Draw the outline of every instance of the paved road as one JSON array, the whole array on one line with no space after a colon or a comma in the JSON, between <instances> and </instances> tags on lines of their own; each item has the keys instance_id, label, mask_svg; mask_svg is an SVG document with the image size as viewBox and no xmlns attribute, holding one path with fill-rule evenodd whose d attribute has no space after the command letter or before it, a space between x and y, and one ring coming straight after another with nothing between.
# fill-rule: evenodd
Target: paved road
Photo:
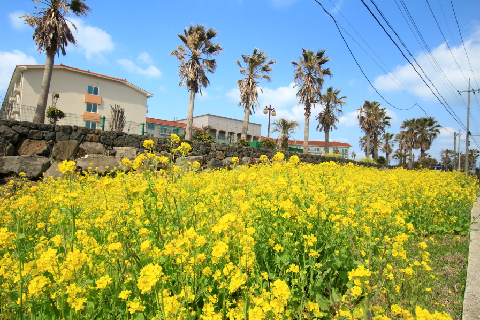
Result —
<instances>
[{"instance_id":1,"label":"paved road","mask_svg":"<svg viewBox=\"0 0 480 320\"><path fill-rule=\"evenodd\" d=\"M467 280L463 306L463 311L462 320L480 320L480 197L477 200L477 206L473 206L471 213L473 223L474 219L477 223L471 226L470 240L467 273Z\"/></svg>"}]
</instances>

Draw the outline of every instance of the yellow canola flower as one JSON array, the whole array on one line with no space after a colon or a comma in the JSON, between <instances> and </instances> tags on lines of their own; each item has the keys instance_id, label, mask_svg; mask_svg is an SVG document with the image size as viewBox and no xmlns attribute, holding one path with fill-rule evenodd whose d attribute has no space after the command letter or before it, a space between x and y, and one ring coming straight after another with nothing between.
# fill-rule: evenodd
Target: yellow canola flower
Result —
<instances>
[{"instance_id":1,"label":"yellow canola flower","mask_svg":"<svg viewBox=\"0 0 480 320\"><path fill-rule=\"evenodd\" d=\"M162 269L162 267L156 264L151 263L141 269L140 274L140 276L137 282L137 286L141 291L142 294L151 290L151 289L158 281L163 274Z\"/></svg>"}]
</instances>

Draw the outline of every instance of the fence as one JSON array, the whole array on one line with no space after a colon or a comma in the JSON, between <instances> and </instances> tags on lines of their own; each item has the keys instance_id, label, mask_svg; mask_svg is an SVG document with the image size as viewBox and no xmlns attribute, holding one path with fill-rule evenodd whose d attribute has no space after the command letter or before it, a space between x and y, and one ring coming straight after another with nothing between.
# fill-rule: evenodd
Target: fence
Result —
<instances>
[{"instance_id":1,"label":"fence","mask_svg":"<svg viewBox=\"0 0 480 320\"><path fill-rule=\"evenodd\" d=\"M22 121L27 121L32 122L35 114L36 107L23 105L3 105L0 111L0 119L4 119ZM84 120L82 115L73 114L69 113L65 113L65 117L57 121L57 125L73 125L81 127L86 127L86 121ZM144 135L145 133L145 123L139 123L128 121L126 121L124 128L122 131L126 133ZM100 118L100 123L91 123L96 129L100 129L104 131L110 131L110 119L104 116Z\"/></svg>"}]
</instances>

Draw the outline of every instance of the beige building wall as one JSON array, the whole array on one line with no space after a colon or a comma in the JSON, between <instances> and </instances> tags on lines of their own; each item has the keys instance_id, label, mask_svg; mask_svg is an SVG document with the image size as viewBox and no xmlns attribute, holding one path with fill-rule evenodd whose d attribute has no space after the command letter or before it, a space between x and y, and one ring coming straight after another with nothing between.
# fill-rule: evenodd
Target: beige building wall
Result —
<instances>
[{"instance_id":1,"label":"beige building wall","mask_svg":"<svg viewBox=\"0 0 480 320\"><path fill-rule=\"evenodd\" d=\"M224 135L232 135L233 139L231 142L235 142L240 139L240 135L242 131L243 125L243 120L239 120L230 118L213 115L209 114L198 116L193 117L193 126L200 128L208 125L214 129L209 132L217 138ZM259 124L249 122L247 134L247 141L255 141L260 139L261 133L261 125ZM186 119L176 121L182 123L187 123Z\"/></svg>"},{"instance_id":2,"label":"beige building wall","mask_svg":"<svg viewBox=\"0 0 480 320\"><path fill-rule=\"evenodd\" d=\"M88 86L94 86L99 88L99 95L102 98L97 111L102 117L110 118L111 110L110 105L118 104L121 108L125 109L125 113L126 121L141 123L145 123L147 110L147 96L119 81L102 78L96 76L68 70L54 68L52 76L47 106L51 106L51 93L57 92L60 96L56 107L66 113L75 114L81 117L86 110L86 104L84 101L84 96L87 92ZM44 69L27 68L23 73L23 82L21 100L21 105L36 106L38 101Z\"/></svg>"}]
</instances>

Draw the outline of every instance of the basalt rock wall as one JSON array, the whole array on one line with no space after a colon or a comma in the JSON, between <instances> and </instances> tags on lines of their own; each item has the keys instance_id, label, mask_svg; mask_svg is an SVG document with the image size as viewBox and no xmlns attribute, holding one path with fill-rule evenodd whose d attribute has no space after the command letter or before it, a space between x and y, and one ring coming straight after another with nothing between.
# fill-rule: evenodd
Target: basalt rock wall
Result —
<instances>
[{"instance_id":1,"label":"basalt rock wall","mask_svg":"<svg viewBox=\"0 0 480 320\"><path fill-rule=\"evenodd\" d=\"M154 149L156 153L166 155L179 145L172 145L168 139L131 134L120 132L104 131L97 129L90 129L83 127L64 125L37 124L23 121L0 120L0 175L18 174L22 172L27 173L27 178L32 179L38 178L54 164L64 160L75 160L79 163L95 163L97 170L101 173L109 171L113 164L118 164L122 158L134 159L139 153L143 152L143 141L150 139L155 142ZM266 155L269 159L275 154L276 150L263 149L233 145L209 143L191 142L186 141L193 147L187 159L200 162L203 168L224 168L231 164L232 157L238 157L241 164L251 164L257 162L261 155ZM358 163L352 160L340 158L332 158L314 155L291 152L284 152L286 160L293 155L298 155L301 162L318 164L324 162L333 161L345 164L351 162L366 166L381 168L380 164ZM92 160L78 161L79 158Z\"/></svg>"}]
</instances>

